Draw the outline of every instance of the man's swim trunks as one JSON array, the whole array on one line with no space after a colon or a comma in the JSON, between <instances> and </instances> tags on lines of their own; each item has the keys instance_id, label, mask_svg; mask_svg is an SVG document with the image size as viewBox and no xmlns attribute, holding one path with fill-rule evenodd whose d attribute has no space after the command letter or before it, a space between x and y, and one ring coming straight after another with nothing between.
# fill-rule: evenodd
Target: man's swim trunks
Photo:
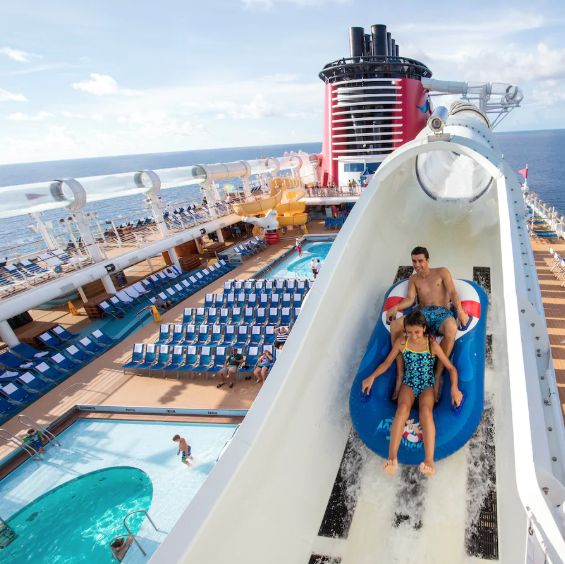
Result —
<instances>
[{"instance_id":1,"label":"man's swim trunks","mask_svg":"<svg viewBox=\"0 0 565 564\"><path fill-rule=\"evenodd\" d=\"M439 331L444 321L450 317L456 318L455 313L450 309L440 306L427 306L429 307L424 307L419 310L425 317L431 333L435 336L441 335Z\"/></svg>"}]
</instances>

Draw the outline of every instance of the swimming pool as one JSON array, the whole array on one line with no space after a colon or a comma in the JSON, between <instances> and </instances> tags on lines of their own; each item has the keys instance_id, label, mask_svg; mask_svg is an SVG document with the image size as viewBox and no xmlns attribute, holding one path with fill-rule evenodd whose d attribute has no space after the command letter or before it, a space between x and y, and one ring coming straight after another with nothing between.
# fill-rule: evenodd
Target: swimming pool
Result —
<instances>
[{"instance_id":1,"label":"swimming pool","mask_svg":"<svg viewBox=\"0 0 565 564\"><path fill-rule=\"evenodd\" d=\"M299 257L296 251L292 250L287 257L277 264L269 271L265 273L264 278L268 279L287 278L295 278L299 279L312 278L311 263L312 258L319 259L323 262L326 258L331 248L332 242L323 242L307 241L303 246L302 257Z\"/></svg>"},{"instance_id":2,"label":"swimming pool","mask_svg":"<svg viewBox=\"0 0 565 564\"><path fill-rule=\"evenodd\" d=\"M147 554L146 559L134 544L125 556L124 563L146 562L159 546L211 471L220 452L235 430L235 425L83 419L77 421L59 436L61 447L50 445L43 462L28 461L0 482L0 515L20 536L0 553L0 562L112 562L109 542L118 534L125 533L123 518L129 510L146 508L160 531L155 531L147 520L132 516L131 527L140 526L137 538ZM195 458L191 467L186 467L176 455L177 447L171 438L177 433L187 438ZM80 542L67 542L78 535ZM72 557L66 552L73 549Z\"/></svg>"}]
</instances>

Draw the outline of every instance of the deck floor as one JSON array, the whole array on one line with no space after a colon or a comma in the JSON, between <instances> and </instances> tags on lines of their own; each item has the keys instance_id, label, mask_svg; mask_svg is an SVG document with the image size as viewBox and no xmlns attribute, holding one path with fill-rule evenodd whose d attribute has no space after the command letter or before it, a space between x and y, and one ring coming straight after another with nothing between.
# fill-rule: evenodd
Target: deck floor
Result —
<instances>
[{"instance_id":1,"label":"deck floor","mask_svg":"<svg viewBox=\"0 0 565 564\"><path fill-rule=\"evenodd\" d=\"M551 270L551 261L552 257L549 251L550 247L564 256L565 252L565 243L549 244L541 240L532 240L532 246L534 253L537 273L541 290L547 326L551 347L562 414L565 422L565 288Z\"/></svg>"},{"instance_id":2,"label":"deck floor","mask_svg":"<svg viewBox=\"0 0 565 564\"><path fill-rule=\"evenodd\" d=\"M217 389L215 379L184 379L141 376L131 373L123 374L122 364L130 360L132 345L139 342L148 343L157 341L159 325L153 322L135 332L30 405L22 412L45 427L77 405L106 405L132 407L206 408L211 410L230 409L249 409L260 389L254 380L237 382L233 389L225 387ZM207 293L222 291L225 280L236 278L243 280L248 279L267 264L293 247L298 231L291 231L280 243L271 246L246 260L243 264L163 314L162 323L180 322L184 308L201 306ZM2 426L10 432L21 436L26 428L15 416ZM15 445L0 443L0 459L13 451ZM309 233L326 233L321 222L309 226Z\"/></svg>"}]
</instances>

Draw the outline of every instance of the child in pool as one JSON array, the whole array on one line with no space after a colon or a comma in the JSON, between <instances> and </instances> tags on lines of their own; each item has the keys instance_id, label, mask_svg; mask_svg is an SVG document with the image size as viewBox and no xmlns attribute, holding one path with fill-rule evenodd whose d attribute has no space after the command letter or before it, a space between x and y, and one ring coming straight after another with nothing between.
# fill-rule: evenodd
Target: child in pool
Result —
<instances>
[{"instance_id":1,"label":"child in pool","mask_svg":"<svg viewBox=\"0 0 565 564\"><path fill-rule=\"evenodd\" d=\"M406 366L398 398L398 405L390 433L389 456L384 465L385 472L392 476L396 471L398 466L397 455L404 429L414 402L418 398L419 417L423 435L425 458L419 469L424 476L429 477L435 473L434 455L435 441L435 426L433 418L435 374L434 376L434 365L437 358L449 372L451 380L451 397L453 405L460 406L463 396L458 387L458 372L438 344L430 338L426 319L420 311L414 311L404 317L404 336L399 337L394 343L391 351L383 363L377 367L375 371L362 382L362 392L369 395L374 380L388 370L400 353Z\"/></svg>"},{"instance_id":2,"label":"child in pool","mask_svg":"<svg viewBox=\"0 0 565 564\"><path fill-rule=\"evenodd\" d=\"M186 440L186 439L177 434L173 437L173 441L178 444L178 448L177 455L181 452L181 461L188 466L190 465L190 462L193 458L191 454L191 447Z\"/></svg>"}]
</instances>

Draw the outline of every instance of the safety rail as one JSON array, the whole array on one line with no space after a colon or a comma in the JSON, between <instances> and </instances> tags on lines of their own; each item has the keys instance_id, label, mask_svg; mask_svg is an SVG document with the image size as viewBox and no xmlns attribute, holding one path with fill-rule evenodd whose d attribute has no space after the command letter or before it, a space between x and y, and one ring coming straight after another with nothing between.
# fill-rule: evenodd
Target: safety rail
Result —
<instances>
[{"instance_id":1,"label":"safety rail","mask_svg":"<svg viewBox=\"0 0 565 564\"><path fill-rule=\"evenodd\" d=\"M232 434L225 442L223 446L220 450L216 460L217 463L223 455L225 451L234 438L236 433L239 429L239 425L237 425Z\"/></svg>"},{"instance_id":2,"label":"safety rail","mask_svg":"<svg viewBox=\"0 0 565 564\"><path fill-rule=\"evenodd\" d=\"M139 510L134 510L127 513L123 520L124 526L129 535L133 540L136 544L144 556L147 556L147 554L137 539L135 534L132 533L127 522L128 517L134 514L139 513L144 513L147 518L153 527L157 532L164 532L159 529L151 518L146 510L142 509L137 509Z\"/></svg>"},{"instance_id":3,"label":"safety rail","mask_svg":"<svg viewBox=\"0 0 565 564\"><path fill-rule=\"evenodd\" d=\"M32 419L28 416L24 414L20 414L16 417L25 425L28 425L40 431L46 437L47 441L45 444L49 444L50 442L54 442L57 446L61 447L61 444L57 438L48 428L41 425L36 421Z\"/></svg>"},{"instance_id":4,"label":"safety rail","mask_svg":"<svg viewBox=\"0 0 565 564\"><path fill-rule=\"evenodd\" d=\"M11 441L15 442L22 450L28 454L29 458L34 460L37 462L42 459L42 454L29 444L26 443L21 439L4 428L0 428L0 438L1 438L8 442Z\"/></svg>"}]
</instances>

